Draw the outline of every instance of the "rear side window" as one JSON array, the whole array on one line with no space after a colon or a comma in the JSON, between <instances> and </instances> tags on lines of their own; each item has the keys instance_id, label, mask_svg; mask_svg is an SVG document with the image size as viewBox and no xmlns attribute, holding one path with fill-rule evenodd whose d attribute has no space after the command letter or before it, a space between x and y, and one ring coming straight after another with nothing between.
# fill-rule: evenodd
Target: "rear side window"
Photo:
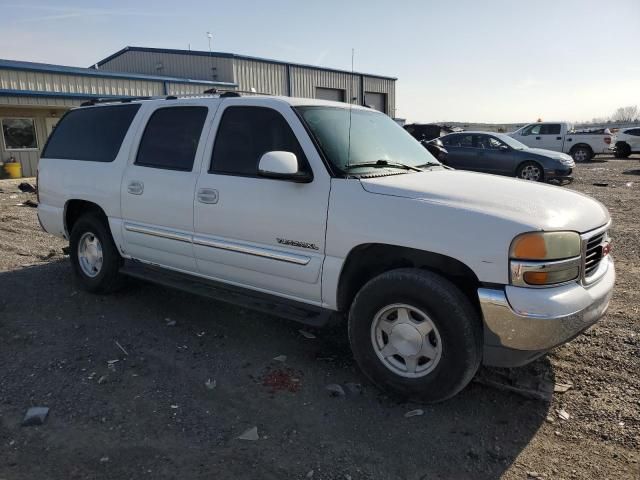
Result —
<instances>
[{"instance_id":1,"label":"rear side window","mask_svg":"<svg viewBox=\"0 0 640 480\"><path fill-rule=\"evenodd\" d=\"M148 167L186 171L191 171L204 124L208 111L207 107L191 106L177 107L160 108L153 113L147 124L141 140L136 159L135 164Z\"/></svg>"},{"instance_id":2,"label":"rear side window","mask_svg":"<svg viewBox=\"0 0 640 480\"><path fill-rule=\"evenodd\" d=\"M634 129L627 130L623 133L630 135L636 136L640 136L640 128L638 128Z\"/></svg>"},{"instance_id":3,"label":"rear side window","mask_svg":"<svg viewBox=\"0 0 640 480\"><path fill-rule=\"evenodd\" d=\"M545 135L559 135L561 130L561 125L559 124L544 124L541 129L540 134Z\"/></svg>"},{"instance_id":4,"label":"rear side window","mask_svg":"<svg viewBox=\"0 0 640 480\"><path fill-rule=\"evenodd\" d=\"M228 107L224 113L218 131L212 155L212 161L210 173L223 173L244 176L258 176L258 164L263 154L270 151L285 151L295 153L303 170L307 164L306 158L292 130L280 113L269 108L259 107Z\"/></svg>"},{"instance_id":5,"label":"rear side window","mask_svg":"<svg viewBox=\"0 0 640 480\"><path fill-rule=\"evenodd\" d=\"M49 139L43 152L42 158L49 158L106 162L111 162L116 158L125 135L141 104L128 104L130 105L106 106L84 108L70 111L60 120Z\"/></svg>"}]
</instances>

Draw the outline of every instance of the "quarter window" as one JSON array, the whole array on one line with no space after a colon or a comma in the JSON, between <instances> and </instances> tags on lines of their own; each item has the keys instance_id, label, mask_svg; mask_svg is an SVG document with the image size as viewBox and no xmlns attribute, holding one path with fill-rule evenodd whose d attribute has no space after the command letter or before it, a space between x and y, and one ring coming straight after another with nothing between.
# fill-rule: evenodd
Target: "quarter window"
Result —
<instances>
[{"instance_id":1,"label":"quarter window","mask_svg":"<svg viewBox=\"0 0 640 480\"><path fill-rule=\"evenodd\" d=\"M208 111L207 107L192 106L160 108L154 112L148 122L140 142L135 164L148 167L185 171L191 171L204 124Z\"/></svg>"},{"instance_id":2,"label":"quarter window","mask_svg":"<svg viewBox=\"0 0 640 480\"><path fill-rule=\"evenodd\" d=\"M114 106L100 106L76 109L67 112L58 123L50 136L41 157L46 158L107 162L113 161L117 156L124 138L141 104L129 104Z\"/></svg>"},{"instance_id":3,"label":"quarter window","mask_svg":"<svg viewBox=\"0 0 640 480\"><path fill-rule=\"evenodd\" d=\"M257 107L229 107L224 112L222 117L213 149L210 173L220 173L244 176L258 176L258 164L263 154L270 151L287 151L295 154L302 169L308 169L306 158L292 130L280 113L269 108Z\"/></svg>"},{"instance_id":4,"label":"quarter window","mask_svg":"<svg viewBox=\"0 0 640 480\"><path fill-rule=\"evenodd\" d=\"M7 150L17 150L36 149L38 148L34 122L33 118L6 118L2 120L2 131L4 139L4 143Z\"/></svg>"}]
</instances>

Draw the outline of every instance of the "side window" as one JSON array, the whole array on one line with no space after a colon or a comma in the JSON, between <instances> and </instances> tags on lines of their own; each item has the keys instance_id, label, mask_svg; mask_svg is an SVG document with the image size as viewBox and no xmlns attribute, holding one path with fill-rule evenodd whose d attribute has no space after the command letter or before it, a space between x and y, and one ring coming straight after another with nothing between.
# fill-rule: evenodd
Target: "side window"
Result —
<instances>
[{"instance_id":1,"label":"side window","mask_svg":"<svg viewBox=\"0 0 640 480\"><path fill-rule=\"evenodd\" d=\"M522 133L524 135L540 135L542 127L543 126L539 124L535 124L533 125L529 125L531 126L525 128Z\"/></svg>"},{"instance_id":2,"label":"side window","mask_svg":"<svg viewBox=\"0 0 640 480\"><path fill-rule=\"evenodd\" d=\"M546 124L541 126L542 127L540 133L540 134L547 135L559 135L561 130L561 125L559 124Z\"/></svg>"},{"instance_id":3,"label":"side window","mask_svg":"<svg viewBox=\"0 0 640 480\"><path fill-rule=\"evenodd\" d=\"M120 149L124 138L141 104L128 104L129 105L87 107L71 110L58 122L49 139L42 154L42 158L47 158L107 162L112 162L116 157Z\"/></svg>"},{"instance_id":4,"label":"side window","mask_svg":"<svg viewBox=\"0 0 640 480\"><path fill-rule=\"evenodd\" d=\"M192 171L196 152L208 111L208 107L192 106L183 106L179 107L167 107L158 109L151 115L144 132L138 150L135 164L148 167L185 171Z\"/></svg>"},{"instance_id":5,"label":"side window","mask_svg":"<svg viewBox=\"0 0 640 480\"><path fill-rule=\"evenodd\" d=\"M454 147L473 147L473 142L472 135L457 135L451 139L447 145Z\"/></svg>"},{"instance_id":6,"label":"side window","mask_svg":"<svg viewBox=\"0 0 640 480\"><path fill-rule=\"evenodd\" d=\"M258 163L263 154L270 151L286 151L294 153L297 157L302 169L308 169L306 158L292 130L282 115L273 109L261 107L229 107L224 111L217 134L212 155L212 160L209 172L230 174L242 176L258 176Z\"/></svg>"},{"instance_id":7,"label":"side window","mask_svg":"<svg viewBox=\"0 0 640 480\"><path fill-rule=\"evenodd\" d=\"M500 149L504 144L496 138L494 137L487 137L488 139L488 148L493 149Z\"/></svg>"},{"instance_id":8,"label":"side window","mask_svg":"<svg viewBox=\"0 0 640 480\"><path fill-rule=\"evenodd\" d=\"M625 133L631 135L636 136L640 136L640 128L635 128L637 129L631 129L626 131Z\"/></svg>"},{"instance_id":9,"label":"side window","mask_svg":"<svg viewBox=\"0 0 640 480\"><path fill-rule=\"evenodd\" d=\"M7 150L21 150L36 149L38 148L34 119L30 118L5 118L1 120L4 143Z\"/></svg>"}]
</instances>

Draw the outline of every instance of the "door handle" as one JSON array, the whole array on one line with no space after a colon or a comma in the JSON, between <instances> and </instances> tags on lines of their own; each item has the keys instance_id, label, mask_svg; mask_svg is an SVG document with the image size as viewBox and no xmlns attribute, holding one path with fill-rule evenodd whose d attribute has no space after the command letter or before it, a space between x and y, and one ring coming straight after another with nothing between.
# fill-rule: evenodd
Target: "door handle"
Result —
<instances>
[{"instance_id":1,"label":"door handle","mask_svg":"<svg viewBox=\"0 0 640 480\"><path fill-rule=\"evenodd\" d=\"M555 140L560 140L563 138L559 136L555 138L557 139Z\"/></svg>"},{"instance_id":2,"label":"door handle","mask_svg":"<svg viewBox=\"0 0 640 480\"><path fill-rule=\"evenodd\" d=\"M211 204L217 204L218 202L219 195L217 190L208 188L200 188L197 193L197 198L200 203Z\"/></svg>"},{"instance_id":3,"label":"door handle","mask_svg":"<svg viewBox=\"0 0 640 480\"><path fill-rule=\"evenodd\" d=\"M135 195L139 195L143 194L144 186L143 182L139 181L131 181L128 185L127 190L128 188L128 193Z\"/></svg>"},{"instance_id":4,"label":"door handle","mask_svg":"<svg viewBox=\"0 0 640 480\"><path fill-rule=\"evenodd\" d=\"M538 136L537 135L536 140L540 140L541 138L542 137Z\"/></svg>"}]
</instances>

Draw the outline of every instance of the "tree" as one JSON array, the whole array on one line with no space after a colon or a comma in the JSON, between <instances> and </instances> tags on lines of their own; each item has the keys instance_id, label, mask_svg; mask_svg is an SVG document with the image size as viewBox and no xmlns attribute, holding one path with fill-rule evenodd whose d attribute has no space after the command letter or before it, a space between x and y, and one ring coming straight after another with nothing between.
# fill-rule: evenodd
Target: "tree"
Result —
<instances>
[{"instance_id":1,"label":"tree","mask_svg":"<svg viewBox=\"0 0 640 480\"><path fill-rule=\"evenodd\" d=\"M638 117L639 111L638 106L628 106L624 107L621 107L616 110L610 119L617 122L624 122L626 123L634 121Z\"/></svg>"}]
</instances>

